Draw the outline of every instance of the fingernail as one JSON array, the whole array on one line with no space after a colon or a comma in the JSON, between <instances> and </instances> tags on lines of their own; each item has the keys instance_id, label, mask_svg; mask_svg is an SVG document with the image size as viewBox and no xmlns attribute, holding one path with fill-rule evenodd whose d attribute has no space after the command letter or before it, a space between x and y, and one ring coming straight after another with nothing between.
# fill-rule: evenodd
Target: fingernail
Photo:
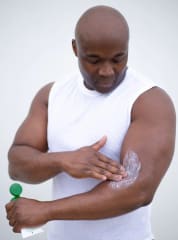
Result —
<instances>
[{"instance_id":1,"label":"fingernail","mask_svg":"<svg viewBox=\"0 0 178 240\"><path fill-rule=\"evenodd\" d=\"M123 177L127 177L128 175L126 171L123 175Z\"/></svg>"},{"instance_id":2,"label":"fingernail","mask_svg":"<svg viewBox=\"0 0 178 240\"><path fill-rule=\"evenodd\" d=\"M116 181L120 181L122 178L122 176L118 175L120 176L115 176L114 179Z\"/></svg>"},{"instance_id":3,"label":"fingernail","mask_svg":"<svg viewBox=\"0 0 178 240\"><path fill-rule=\"evenodd\" d=\"M124 172L125 170L126 169L122 166L120 166L120 171Z\"/></svg>"},{"instance_id":4,"label":"fingernail","mask_svg":"<svg viewBox=\"0 0 178 240\"><path fill-rule=\"evenodd\" d=\"M104 181L108 178L105 176L103 176L102 179Z\"/></svg>"}]
</instances>

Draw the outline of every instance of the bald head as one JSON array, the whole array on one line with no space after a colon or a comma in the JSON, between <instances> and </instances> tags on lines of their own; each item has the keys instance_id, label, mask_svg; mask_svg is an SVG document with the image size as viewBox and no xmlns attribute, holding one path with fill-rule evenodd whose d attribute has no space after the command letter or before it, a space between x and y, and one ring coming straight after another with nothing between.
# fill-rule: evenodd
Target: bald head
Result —
<instances>
[{"instance_id":1,"label":"bald head","mask_svg":"<svg viewBox=\"0 0 178 240\"><path fill-rule=\"evenodd\" d=\"M90 40L98 40L100 41L104 39L116 39L116 38L120 40L120 42L128 42L129 36L129 30L128 25L125 19L121 13L117 10L113 8L105 6L97 6L89 9L81 16L77 23L75 30L75 37L77 42L85 41Z\"/></svg>"},{"instance_id":2,"label":"bald head","mask_svg":"<svg viewBox=\"0 0 178 240\"><path fill-rule=\"evenodd\" d=\"M84 80L84 83L87 88L91 90L95 90L102 93L107 93L111 91L117 87L122 81L124 79L127 67L128 50L129 30L128 25L125 19L121 13L115 9L110 7L102 6L96 6L86 11L80 18L77 23L75 31L75 39L72 40L72 44L75 55L78 57L79 68Z\"/></svg>"}]
</instances>

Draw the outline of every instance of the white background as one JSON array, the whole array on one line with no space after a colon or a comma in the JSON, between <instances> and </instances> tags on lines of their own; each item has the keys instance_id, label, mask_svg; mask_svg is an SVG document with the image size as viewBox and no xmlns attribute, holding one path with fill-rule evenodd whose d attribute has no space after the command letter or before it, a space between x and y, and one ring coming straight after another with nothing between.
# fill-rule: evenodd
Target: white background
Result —
<instances>
[{"instance_id":1,"label":"white background","mask_svg":"<svg viewBox=\"0 0 178 240\"><path fill-rule=\"evenodd\" d=\"M77 61L72 52L71 41L75 25L80 15L88 8L95 5L102 4L109 5L119 9L125 16L130 26L131 34L129 64L137 70L150 77L169 93L177 109L178 101L177 87L178 75L178 1L174 0L115 0L111 1L83 0L64 0L0 0L0 81L1 85L0 100L0 171L0 239L5 240L14 240L21 239L21 235L13 233L8 225L4 208L5 203L9 201L10 197L8 190L9 186L12 182L9 178L7 170L7 152L16 131L26 115L33 97L40 87L51 81L60 80L67 73L74 70L77 66ZM178 240L178 189L177 191L178 175L177 150L176 148L173 161L156 194L153 202L152 221L153 229L157 240ZM31 185L23 184L24 192L23 196L44 200L50 200L50 190L51 182L50 181L39 185ZM34 240L46 240L46 233L33 237Z\"/></svg>"}]
</instances>

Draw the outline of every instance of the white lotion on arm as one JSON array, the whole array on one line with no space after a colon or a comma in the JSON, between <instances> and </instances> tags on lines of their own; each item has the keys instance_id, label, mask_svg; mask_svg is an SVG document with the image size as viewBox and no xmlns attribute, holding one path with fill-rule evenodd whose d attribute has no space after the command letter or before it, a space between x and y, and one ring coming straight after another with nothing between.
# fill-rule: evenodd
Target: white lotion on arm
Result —
<instances>
[{"instance_id":1,"label":"white lotion on arm","mask_svg":"<svg viewBox=\"0 0 178 240\"><path fill-rule=\"evenodd\" d=\"M126 187L133 183L137 178L138 177L141 166L141 164L139 160L138 155L133 151L129 150L126 154L123 161L123 165L126 171L127 175L128 176L120 181L111 181L110 184L112 188L116 189Z\"/></svg>"}]
</instances>

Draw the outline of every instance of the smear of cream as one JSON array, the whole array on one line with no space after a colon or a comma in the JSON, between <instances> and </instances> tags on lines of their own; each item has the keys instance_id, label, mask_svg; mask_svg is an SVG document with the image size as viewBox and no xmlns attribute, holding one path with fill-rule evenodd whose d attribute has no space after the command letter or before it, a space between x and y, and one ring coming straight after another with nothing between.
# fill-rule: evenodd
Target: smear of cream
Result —
<instances>
[{"instance_id":1,"label":"smear of cream","mask_svg":"<svg viewBox=\"0 0 178 240\"><path fill-rule=\"evenodd\" d=\"M127 173L127 177L123 179L120 181L111 181L110 184L113 189L116 189L126 187L133 183L134 183L137 178L138 177L141 166L141 164L139 160L138 155L133 151L129 150L126 154L123 161L123 165Z\"/></svg>"}]
</instances>

